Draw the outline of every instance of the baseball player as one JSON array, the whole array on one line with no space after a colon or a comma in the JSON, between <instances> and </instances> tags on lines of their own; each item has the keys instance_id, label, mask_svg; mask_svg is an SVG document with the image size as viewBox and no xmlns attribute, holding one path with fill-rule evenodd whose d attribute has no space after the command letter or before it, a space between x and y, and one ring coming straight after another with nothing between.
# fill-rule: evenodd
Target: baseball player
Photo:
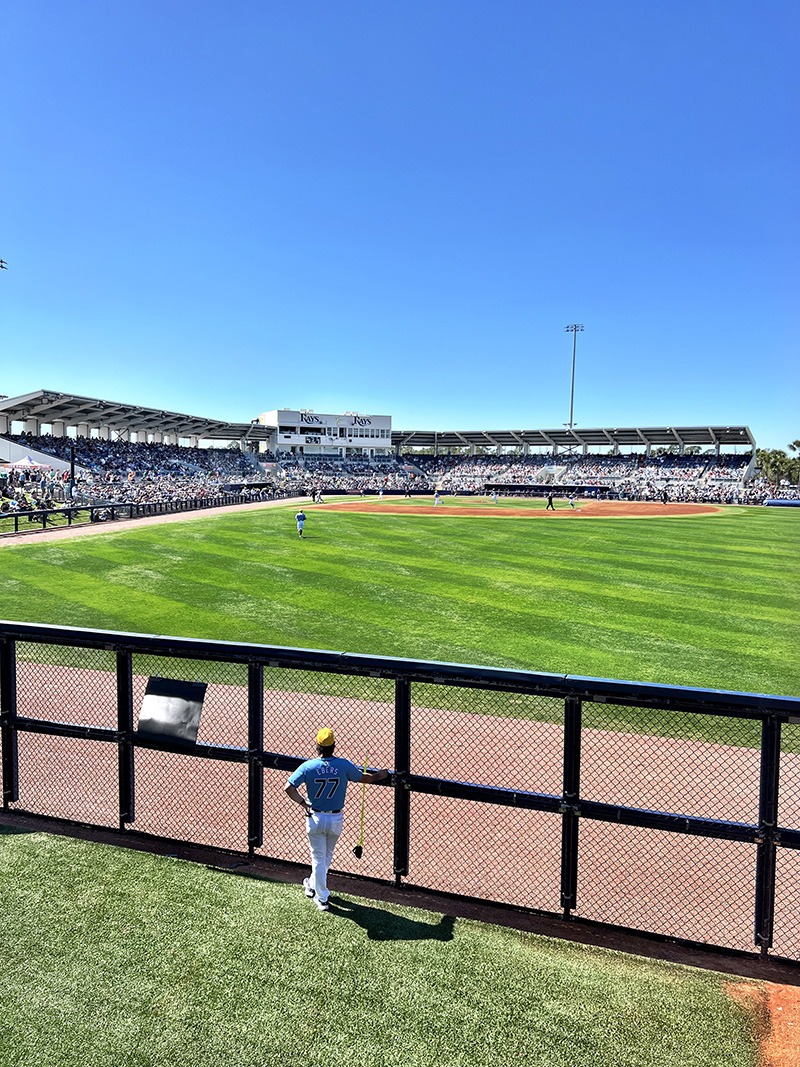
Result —
<instances>
[{"instance_id":1,"label":"baseball player","mask_svg":"<svg viewBox=\"0 0 800 1067\"><path fill-rule=\"evenodd\" d=\"M316 735L317 758L302 763L289 777L284 788L289 799L304 808L306 816L306 828L311 855L311 875L303 881L305 896L313 898L319 911L329 911L327 877L336 843L341 833L343 818L342 811L349 781L372 783L386 779L391 773L384 769L373 772L365 772L349 760L334 756L335 739L332 729L322 728ZM299 792L298 786L305 786L307 800Z\"/></svg>"},{"instance_id":2,"label":"baseball player","mask_svg":"<svg viewBox=\"0 0 800 1067\"><path fill-rule=\"evenodd\" d=\"M306 515L301 509L295 516L298 532L298 536L302 538L303 534L303 530L306 519Z\"/></svg>"}]
</instances>

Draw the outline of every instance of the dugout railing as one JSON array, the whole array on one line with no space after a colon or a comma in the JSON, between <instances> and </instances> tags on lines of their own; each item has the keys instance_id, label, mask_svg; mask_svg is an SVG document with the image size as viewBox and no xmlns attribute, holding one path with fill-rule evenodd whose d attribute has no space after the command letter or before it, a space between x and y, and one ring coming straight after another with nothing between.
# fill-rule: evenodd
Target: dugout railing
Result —
<instances>
[{"instance_id":1,"label":"dugout railing","mask_svg":"<svg viewBox=\"0 0 800 1067\"><path fill-rule=\"evenodd\" d=\"M281 791L287 774L313 753L313 736L322 724L335 728L341 755L394 770L390 783L368 788L364 859L356 860L345 839L337 847L334 870L730 950L800 961L800 699L320 651L3 622L0 626L0 730L4 810L239 851L292 863L308 863L301 819ZM155 677L208 683L197 744L150 734L136 729L146 682ZM358 807L348 822L355 841Z\"/></svg>"}]
</instances>

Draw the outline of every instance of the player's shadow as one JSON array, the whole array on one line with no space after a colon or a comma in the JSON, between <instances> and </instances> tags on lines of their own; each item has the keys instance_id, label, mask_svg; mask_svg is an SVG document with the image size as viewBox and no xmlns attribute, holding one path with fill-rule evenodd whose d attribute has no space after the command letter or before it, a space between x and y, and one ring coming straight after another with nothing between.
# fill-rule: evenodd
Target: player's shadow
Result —
<instances>
[{"instance_id":1,"label":"player's shadow","mask_svg":"<svg viewBox=\"0 0 800 1067\"><path fill-rule=\"evenodd\" d=\"M329 900L330 913L349 919L364 929L369 939L379 941L400 941L423 940L452 941L455 920L453 916L443 915L436 923L431 923L410 919L392 912L360 903L331 896Z\"/></svg>"},{"instance_id":2,"label":"player's shadow","mask_svg":"<svg viewBox=\"0 0 800 1067\"><path fill-rule=\"evenodd\" d=\"M5 835L11 835L33 833L35 831L24 828L5 825L0 825L0 836Z\"/></svg>"}]
</instances>

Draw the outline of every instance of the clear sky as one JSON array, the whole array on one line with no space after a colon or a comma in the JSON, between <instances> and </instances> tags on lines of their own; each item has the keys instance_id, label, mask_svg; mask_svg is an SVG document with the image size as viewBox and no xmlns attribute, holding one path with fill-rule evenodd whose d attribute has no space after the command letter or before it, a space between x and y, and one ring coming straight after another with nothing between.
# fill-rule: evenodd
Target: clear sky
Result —
<instances>
[{"instance_id":1,"label":"clear sky","mask_svg":"<svg viewBox=\"0 0 800 1067\"><path fill-rule=\"evenodd\" d=\"M761 446L782 447L800 435L799 131L800 7L795 0L513 0L6 0L2 12L3 138L0 299L1 393L13 396L43 387L243 422L277 406L393 415L395 429L555 428L568 420L571 349L566 323L584 323L578 342L574 421L580 426L749 424Z\"/></svg>"}]
</instances>

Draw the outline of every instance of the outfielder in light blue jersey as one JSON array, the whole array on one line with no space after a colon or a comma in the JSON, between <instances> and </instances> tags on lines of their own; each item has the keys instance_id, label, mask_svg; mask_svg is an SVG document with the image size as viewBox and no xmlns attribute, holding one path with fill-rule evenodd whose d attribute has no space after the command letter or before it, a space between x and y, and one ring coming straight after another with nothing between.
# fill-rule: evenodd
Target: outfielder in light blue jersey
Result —
<instances>
[{"instance_id":1,"label":"outfielder in light blue jersey","mask_svg":"<svg viewBox=\"0 0 800 1067\"><path fill-rule=\"evenodd\" d=\"M307 761L297 768L288 779L289 784L297 788L302 784L306 789L308 800L314 812L321 813L341 812L344 806L348 782L360 782L362 778L362 769L346 759L332 756L327 758L319 758Z\"/></svg>"},{"instance_id":2,"label":"outfielder in light blue jersey","mask_svg":"<svg viewBox=\"0 0 800 1067\"><path fill-rule=\"evenodd\" d=\"M329 911L327 877L332 860L334 848L342 830L343 810L348 782L369 783L383 780L389 776L389 770L365 772L350 761L333 755L335 742L333 732L326 728L319 731L316 738L318 758L303 762L289 777L284 788L289 799L303 807L306 814L306 827L312 859L311 875L302 882L306 896L314 899L319 910ZM305 800L297 787L304 787L307 795Z\"/></svg>"}]
</instances>

